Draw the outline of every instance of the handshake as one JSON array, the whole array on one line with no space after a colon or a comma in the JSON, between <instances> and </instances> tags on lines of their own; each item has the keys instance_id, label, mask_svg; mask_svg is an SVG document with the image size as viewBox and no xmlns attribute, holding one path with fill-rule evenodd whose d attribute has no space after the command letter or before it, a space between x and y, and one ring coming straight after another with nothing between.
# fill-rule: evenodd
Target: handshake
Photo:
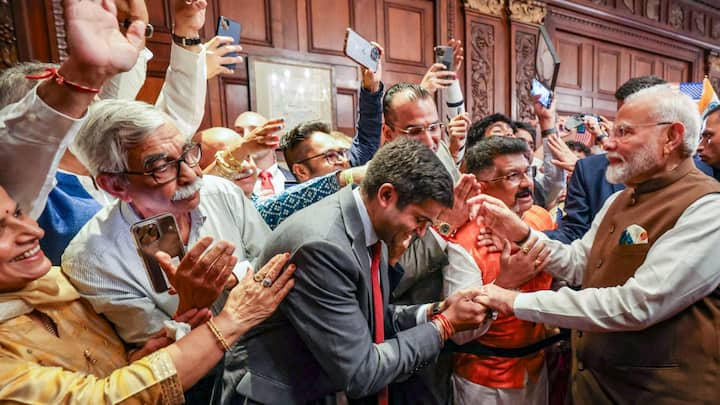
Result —
<instances>
[{"instance_id":1,"label":"handshake","mask_svg":"<svg viewBox=\"0 0 720 405\"><path fill-rule=\"evenodd\" d=\"M452 331L449 335L459 332L481 328L490 320L496 320L498 313L507 314L512 313L512 303L519 292L505 289L491 283L475 289L457 291L445 300L435 306L439 312L448 322L452 327ZM434 312L432 308L428 311L430 316Z\"/></svg>"}]
</instances>

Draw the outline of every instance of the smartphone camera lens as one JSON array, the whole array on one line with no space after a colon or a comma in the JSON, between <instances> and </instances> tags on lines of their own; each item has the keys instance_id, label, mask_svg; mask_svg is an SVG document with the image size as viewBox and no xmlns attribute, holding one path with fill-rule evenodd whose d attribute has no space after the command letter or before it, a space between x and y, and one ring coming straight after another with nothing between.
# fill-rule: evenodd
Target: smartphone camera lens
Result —
<instances>
[{"instance_id":1,"label":"smartphone camera lens","mask_svg":"<svg viewBox=\"0 0 720 405\"><path fill-rule=\"evenodd\" d=\"M378 48L374 47L371 49L371 53L370 55L372 59L372 60L376 61L379 60L380 53L379 52Z\"/></svg>"}]
</instances>

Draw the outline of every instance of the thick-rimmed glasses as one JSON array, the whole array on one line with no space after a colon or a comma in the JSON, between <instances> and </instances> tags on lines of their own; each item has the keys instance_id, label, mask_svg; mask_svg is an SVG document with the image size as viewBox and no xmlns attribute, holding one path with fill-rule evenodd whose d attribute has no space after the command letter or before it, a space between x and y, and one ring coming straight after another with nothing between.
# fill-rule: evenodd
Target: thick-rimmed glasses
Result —
<instances>
[{"instance_id":1,"label":"thick-rimmed glasses","mask_svg":"<svg viewBox=\"0 0 720 405\"><path fill-rule=\"evenodd\" d=\"M431 133L436 133L440 131L445 128L445 124L438 122L432 123L426 126L410 126L404 129L395 127L393 124L387 123L385 124L392 128L406 135L414 137L420 135L424 132Z\"/></svg>"},{"instance_id":2,"label":"thick-rimmed glasses","mask_svg":"<svg viewBox=\"0 0 720 405\"><path fill-rule=\"evenodd\" d=\"M536 167L532 166L528 166L525 170L521 171L513 171L505 175L494 178L493 179L483 180L482 181L490 182L494 182L505 181L512 185L517 185L521 183L523 177L527 177L530 182L535 177L536 171Z\"/></svg>"},{"instance_id":3,"label":"thick-rimmed glasses","mask_svg":"<svg viewBox=\"0 0 720 405\"><path fill-rule=\"evenodd\" d=\"M188 167L193 168L199 164L202 154L201 145L197 143L188 144L178 159L163 162L145 171L125 171L117 174L151 176L157 184L164 184L176 179L179 175L181 163L185 163Z\"/></svg>"},{"instance_id":4,"label":"thick-rimmed glasses","mask_svg":"<svg viewBox=\"0 0 720 405\"><path fill-rule=\"evenodd\" d=\"M664 121L660 122L645 123L635 124L621 124L616 126L610 131L609 136L610 138L618 141L623 142L624 138L633 135L635 132L634 128L637 127L658 126L665 125L670 125L674 122Z\"/></svg>"},{"instance_id":5,"label":"thick-rimmed glasses","mask_svg":"<svg viewBox=\"0 0 720 405\"><path fill-rule=\"evenodd\" d=\"M317 154L301 160L294 162L299 164L315 159L322 157L326 160L327 164L330 165L336 164L344 162L348 160L348 153L347 149L340 149L336 150L329 150L325 152Z\"/></svg>"}]
</instances>

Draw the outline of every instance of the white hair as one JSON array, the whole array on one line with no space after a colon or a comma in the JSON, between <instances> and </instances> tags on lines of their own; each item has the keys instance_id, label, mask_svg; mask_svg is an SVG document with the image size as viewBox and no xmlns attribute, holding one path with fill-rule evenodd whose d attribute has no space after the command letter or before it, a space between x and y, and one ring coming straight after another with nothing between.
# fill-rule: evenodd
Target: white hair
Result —
<instances>
[{"instance_id":1,"label":"white hair","mask_svg":"<svg viewBox=\"0 0 720 405\"><path fill-rule=\"evenodd\" d=\"M143 102L128 100L111 99L97 102L90 106L87 118L75 139L72 151L85 166L93 176L103 173L119 173L128 170L127 155L128 149L135 147L145 141L147 137L163 125L172 122L168 116L151 105Z\"/></svg>"},{"instance_id":2,"label":"white hair","mask_svg":"<svg viewBox=\"0 0 720 405\"><path fill-rule=\"evenodd\" d=\"M650 107L650 118L659 122L664 121L681 122L685 128L682 152L683 157L687 157L693 155L698 145L702 121L696 103L687 95L666 85L659 85L643 89L631 95L625 100L625 104L633 103L641 101L647 103Z\"/></svg>"}]
</instances>

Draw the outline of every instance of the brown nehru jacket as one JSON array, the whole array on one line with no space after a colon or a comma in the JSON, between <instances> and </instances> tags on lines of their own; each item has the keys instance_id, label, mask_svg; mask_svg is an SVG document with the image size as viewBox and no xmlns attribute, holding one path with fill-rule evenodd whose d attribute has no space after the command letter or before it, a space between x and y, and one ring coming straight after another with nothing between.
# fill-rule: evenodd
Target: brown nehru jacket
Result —
<instances>
[{"instance_id":1,"label":"brown nehru jacket","mask_svg":"<svg viewBox=\"0 0 720 405\"><path fill-rule=\"evenodd\" d=\"M605 333L574 332L572 338L574 355L573 368L573 395L575 404L633 403L648 404L708 403L717 400L720 389L717 385L717 376L720 371L720 293L717 291L688 307L669 319L640 331ZM635 189L625 189L612 204L599 227L588 259L583 288L599 288L623 285L641 265L654 242L673 226L688 206L706 194L720 192L720 183L698 171L691 160L687 159L679 167L662 177L642 184ZM636 223L648 231L648 244L619 244L620 236L627 227Z\"/></svg>"}]
</instances>

